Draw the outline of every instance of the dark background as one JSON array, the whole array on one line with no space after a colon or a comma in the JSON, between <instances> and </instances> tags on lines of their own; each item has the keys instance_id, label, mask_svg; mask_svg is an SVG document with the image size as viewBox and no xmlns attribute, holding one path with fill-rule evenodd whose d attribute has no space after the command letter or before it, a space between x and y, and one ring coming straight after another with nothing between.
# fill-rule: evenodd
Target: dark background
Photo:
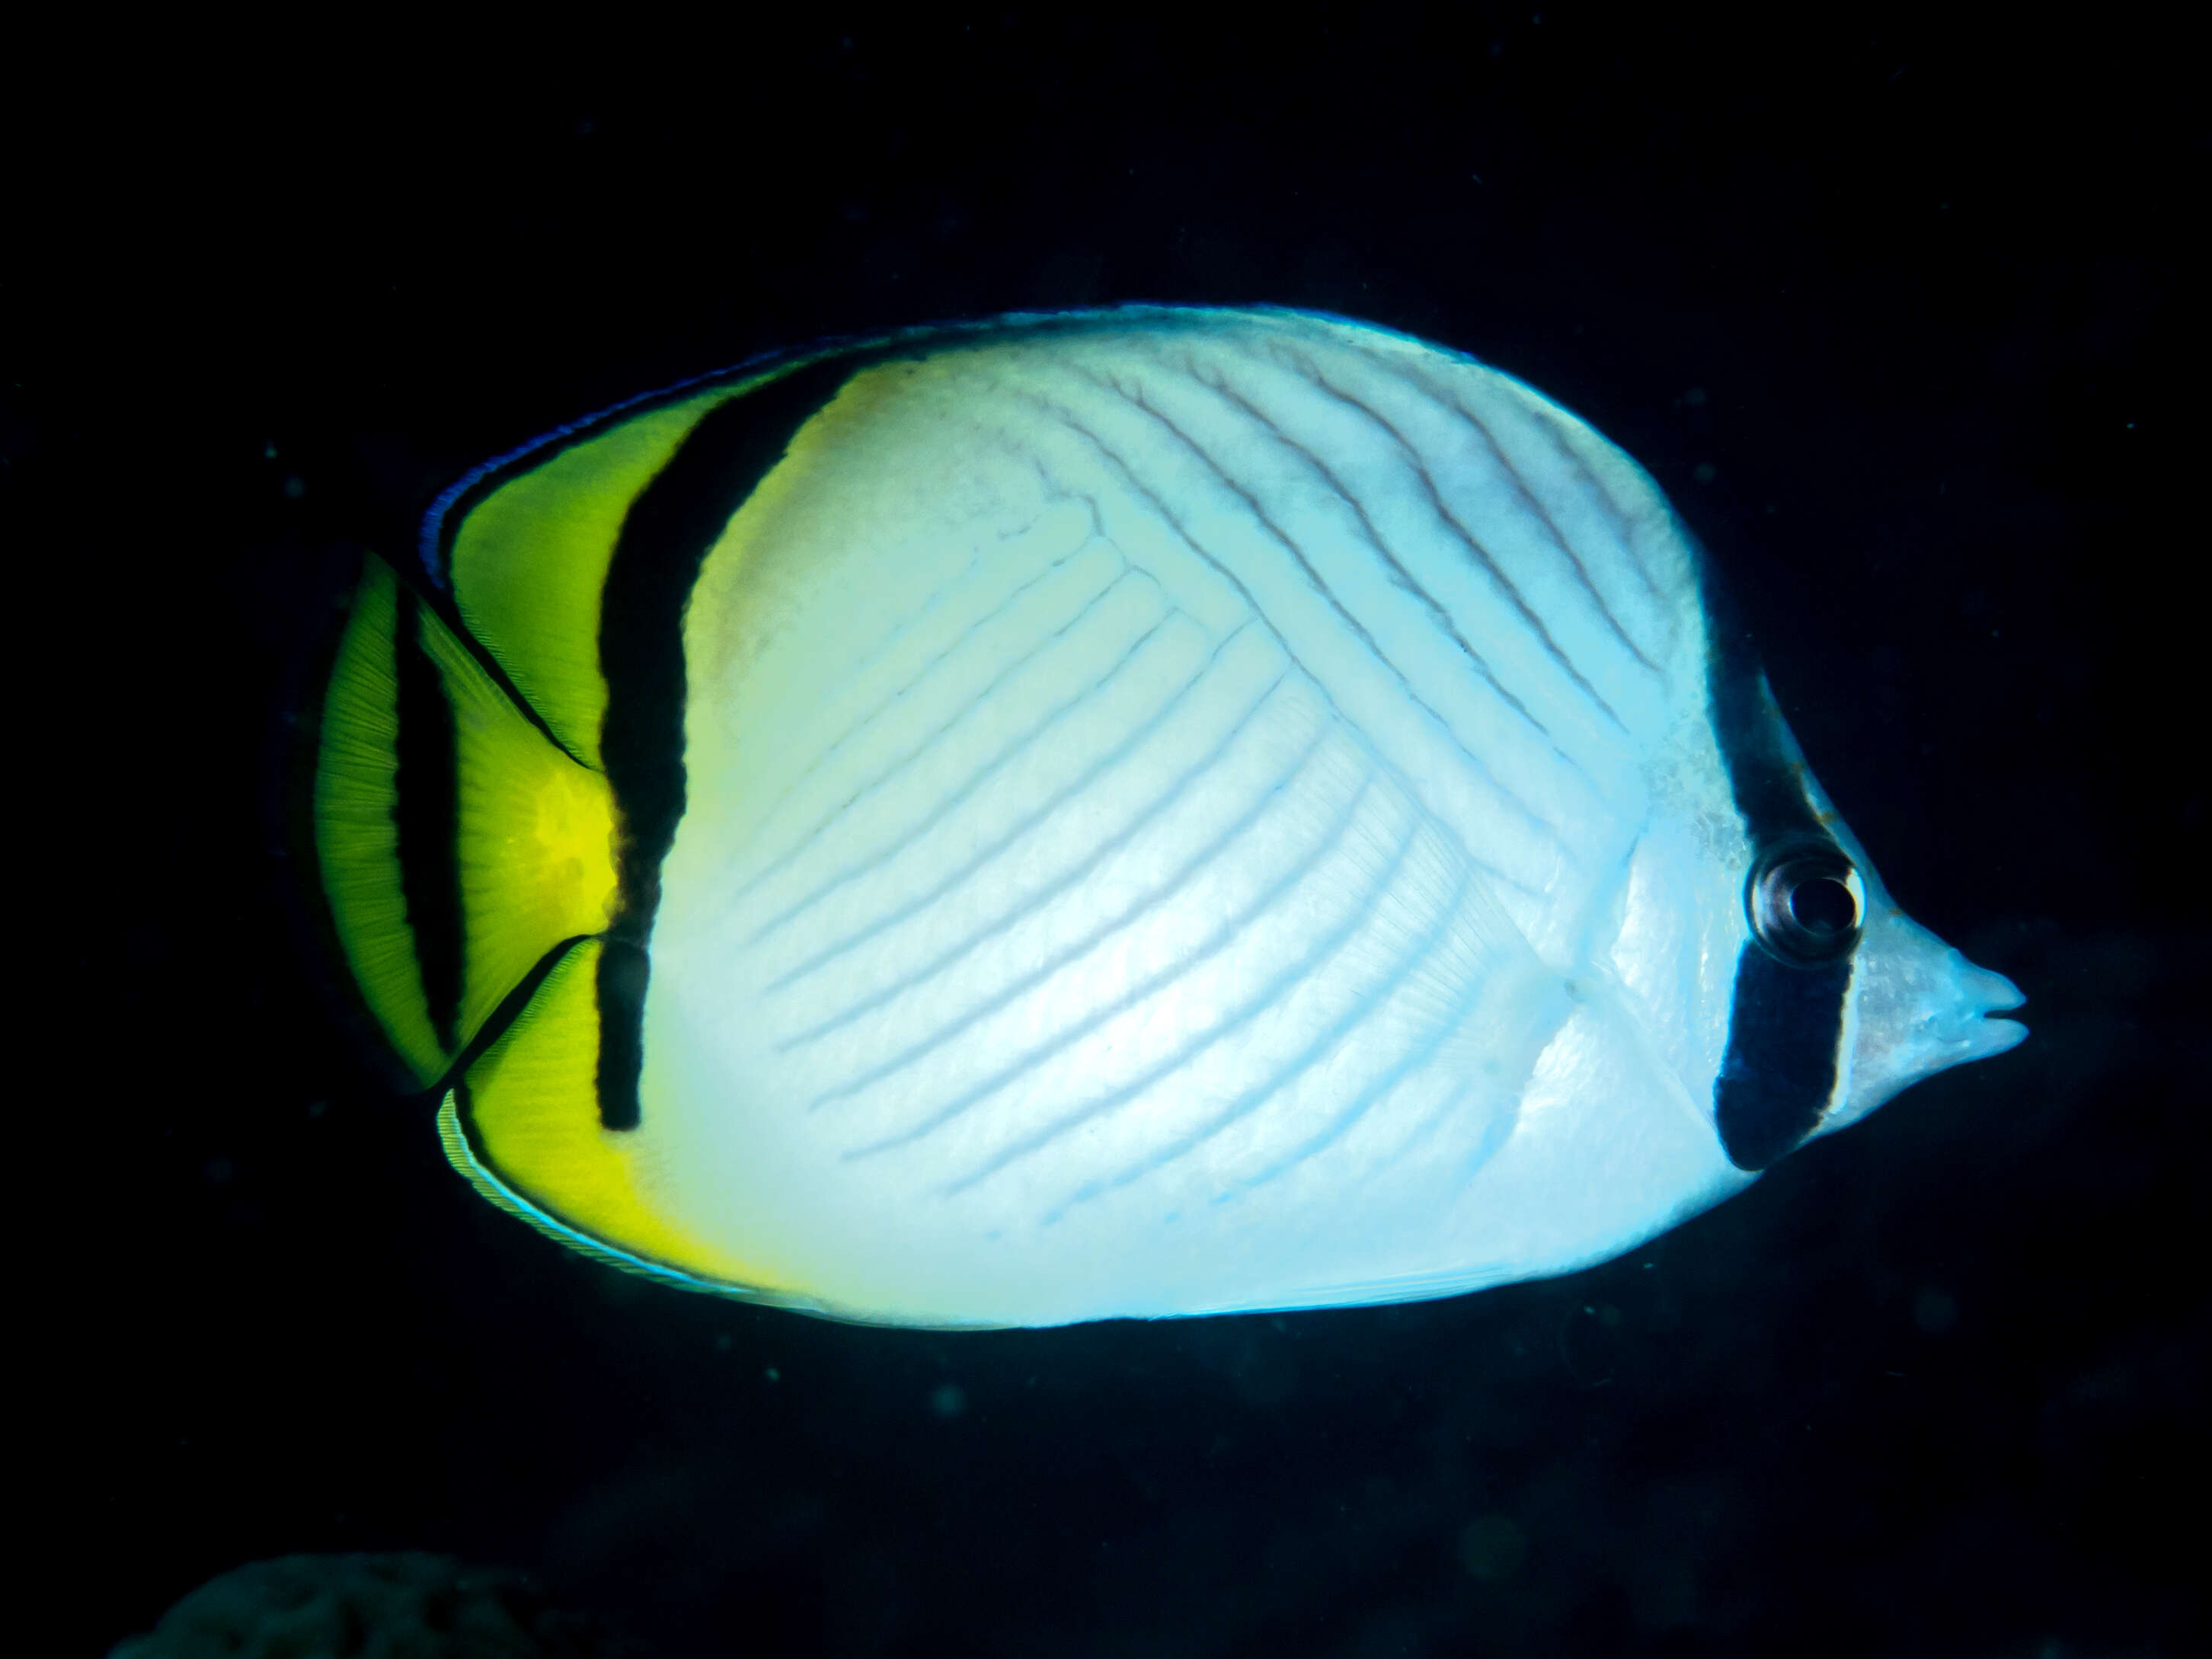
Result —
<instances>
[{"instance_id":1,"label":"dark background","mask_svg":"<svg viewBox=\"0 0 2212 1659\"><path fill-rule=\"evenodd\" d=\"M2173 1654L2202 1650L2206 1298L2204 559L2206 122L2193 43L2083 14L2053 36L1850 15L1767 33L1532 9L1093 16L984 9L898 25L746 21L681 38L614 10L556 40L550 15L468 44L356 15L353 38L19 39L10 65L3 436L16 731L15 1251L18 1521L58 1565L18 1599L60 1619L50 1651L95 1654L218 1570L289 1552L423 1547L513 1566L678 1658L726 1655ZM290 920L278 763L361 546L402 553L428 498L471 463L629 392L819 335L1010 308L1133 300L1284 302L1346 311L1474 351L1580 410L1653 471L1743 594L1803 747L1905 905L2028 993L2029 1044L1928 1085L1670 1237L1576 1278L1403 1308L961 1337L850 1328L654 1288L571 1256L477 1200L443 1165L427 1110L387 1095L327 1015Z\"/></svg>"}]
</instances>

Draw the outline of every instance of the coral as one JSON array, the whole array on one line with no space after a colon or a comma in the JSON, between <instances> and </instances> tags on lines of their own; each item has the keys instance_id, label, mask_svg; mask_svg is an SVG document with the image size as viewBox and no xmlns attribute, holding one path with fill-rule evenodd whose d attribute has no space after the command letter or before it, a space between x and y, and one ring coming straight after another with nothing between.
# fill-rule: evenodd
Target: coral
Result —
<instances>
[{"instance_id":1,"label":"coral","mask_svg":"<svg viewBox=\"0 0 2212 1659\"><path fill-rule=\"evenodd\" d=\"M591 1621L552 1607L526 1577L508 1571L471 1566L444 1557L414 1552L387 1554L295 1555L250 1564L211 1579L173 1605L151 1633L127 1639L111 1650L111 1659L643 1659L643 1650L611 1637Z\"/></svg>"}]
</instances>

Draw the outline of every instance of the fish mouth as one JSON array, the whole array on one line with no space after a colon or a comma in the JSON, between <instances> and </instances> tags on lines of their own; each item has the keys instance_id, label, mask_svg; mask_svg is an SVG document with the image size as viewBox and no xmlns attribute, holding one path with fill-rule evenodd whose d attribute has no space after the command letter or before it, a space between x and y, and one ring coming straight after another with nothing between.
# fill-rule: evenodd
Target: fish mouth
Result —
<instances>
[{"instance_id":1,"label":"fish mouth","mask_svg":"<svg viewBox=\"0 0 2212 1659\"><path fill-rule=\"evenodd\" d=\"M2030 1030L2022 1022L2000 1017L2022 1006L2027 999L2008 978L1994 971L1969 966L1962 975L1960 989L1968 1011L1959 1043L1960 1060L1989 1058L2008 1051L2027 1038Z\"/></svg>"},{"instance_id":2,"label":"fish mouth","mask_svg":"<svg viewBox=\"0 0 2212 1659\"><path fill-rule=\"evenodd\" d=\"M2030 1034L2028 1026L2018 1021L1985 1015L1962 1044L1961 1060L1990 1058L2008 1052L2026 1040Z\"/></svg>"}]
</instances>

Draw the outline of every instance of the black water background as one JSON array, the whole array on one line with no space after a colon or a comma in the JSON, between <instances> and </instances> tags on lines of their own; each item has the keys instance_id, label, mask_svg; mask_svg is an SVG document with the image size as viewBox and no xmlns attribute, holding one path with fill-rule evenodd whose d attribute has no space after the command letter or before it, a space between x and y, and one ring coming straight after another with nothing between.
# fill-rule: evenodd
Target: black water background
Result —
<instances>
[{"instance_id":1,"label":"black water background","mask_svg":"<svg viewBox=\"0 0 2212 1659\"><path fill-rule=\"evenodd\" d=\"M1550 7L1532 12L1250 15L1231 28L988 10L903 25L757 23L644 49L546 26L467 48L363 16L331 46L244 33L21 40L11 75L3 418L19 691L16 1154L20 1492L57 1652L99 1652L216 1571L289 1551L425 1547L520 1566L679 1656L735 1654L2185 1653L2206 1633L2197 1508L2205 1468L2204 610L2172 565L2203 565L2204 120L2183 43L2087 17L2053 36L1837 18L1758 34L1669 18L1624 26ZM427 498L471 462L613 398L777 344L938 317L1133 298L1294 302L1360 314L1478 352L1579 410L1651 469L1737 584L1810 759L1908 908L2029 992L2030 1045L1929 1085L1650 1248L1574 1279L1414 1307L963 1338L846 1328L656 1290L566 1255L474 1199L330 1025L289 925L270 770L357 547L403 550Z\"/></svg>"}]
</instances>

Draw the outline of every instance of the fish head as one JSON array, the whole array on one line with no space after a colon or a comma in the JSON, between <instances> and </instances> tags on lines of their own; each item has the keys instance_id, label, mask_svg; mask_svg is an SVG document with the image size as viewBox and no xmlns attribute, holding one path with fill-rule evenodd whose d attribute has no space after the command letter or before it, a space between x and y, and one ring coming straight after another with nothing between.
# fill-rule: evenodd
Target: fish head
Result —
<instances>
[{"instance_id":1,"label":"fish head","mask_svg":"<svg viewBox=\"0 0 2212 1659\"><path fill-rule=\"evenodd\" d=\"M1863 909L1852 967L1836 1092L1814 1134L1828 1133L1857 1121L1914 1083L1958 1065L2003 1054L2027 1039L2027 1026L2000 1016L2021 1006L2027 999L2006 975L1980 967L1907 915L1890 895L1855 836L1830 807L1826 816L1838 844L1853 862Z\"/></svg>"},{"instance_id":2,"label":"fish head","mask_svg":"<svg viewBox=\"0 0 2212 1659\"><path fill-rule=\"evenodd\" d=\"M1746 836L1731 849L1729 870L1741 884L1742 939L1729 1007L1727 1048L1714 1084L1715 1125L1730 1161L1741 1170L1763 1170L1808 1139L1850 1126L1917 1081L1953 1066L2006 1052L2028 1035L2019 1023L1996 1018L2025 1000L2009 980L1977 966L1904 913L1814 776L1761 675L1748 683L1732 729L1731 778Z\"/></svg>"}]
</instances>

